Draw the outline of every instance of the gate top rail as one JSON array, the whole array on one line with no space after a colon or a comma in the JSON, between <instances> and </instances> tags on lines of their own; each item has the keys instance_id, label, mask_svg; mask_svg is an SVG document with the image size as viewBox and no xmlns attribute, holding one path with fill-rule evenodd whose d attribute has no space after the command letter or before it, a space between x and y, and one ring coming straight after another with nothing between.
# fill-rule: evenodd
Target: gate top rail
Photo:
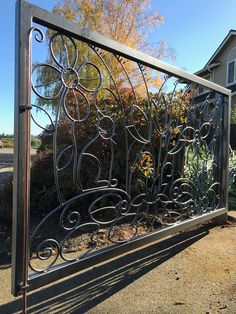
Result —
<instances>
[{"instance_id":1,"label":"gate top rail","mask_svg":"<svg viewBox=\"0 0 236 314\"><path fill-rule=\"evenodd\" d=\"M23 1L21 5L26 15L31 16L33 21L47 27L57 30L63 30L64 33L74 37L87 43L96 45L96 46L114 53L136 62L140 62L144 65L156 70L162 71L167 74L186 81L195 83L209 88L228 96L231 94L231 90L197 76L160 60L156 58L120 43L109 38L101 34L80 26L78 24L65 19L65 18L47 11L27 2Z\"/></svg>"}]
</instances>

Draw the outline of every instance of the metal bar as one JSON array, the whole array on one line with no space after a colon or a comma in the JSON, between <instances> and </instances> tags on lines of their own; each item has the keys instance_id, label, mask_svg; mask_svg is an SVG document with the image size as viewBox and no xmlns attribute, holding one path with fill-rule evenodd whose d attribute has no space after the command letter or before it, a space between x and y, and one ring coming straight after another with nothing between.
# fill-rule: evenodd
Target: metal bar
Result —
<instances>
[{"instance_id":1,"label":"metal bar","mask_svg":"<svg viewBox=\"0 0 236 314\"><path fill-rule=\"evenodd\" d=\"M14 295L19 294L22 287L25 292L27 285L28 253L28 220L30 173L30 115L28 111L21 111L20 108L28 103L30 91L28 86L29 82L29 78L27 74L27 65L29 61L29 39L28 37L31 26L31 17L27 15L22 7L22 1L18 0L16 4L16 26L15 51L16 55L15 60L15 100L14 153L14 168L13 191L13 209L12 242L12 292ZM23 300L23 306L26 310L26 296Z\"/></svg>"},{"instance_id":2,"label":"metal bar","mask_svg":"<svg viewBox=\"0 0 236 314\"><path fill-rule=\"evenodd\" d=\"M230 126L231 100L232 96L230 95L228 98L228 104L227 106L225 101L224 105L223 120L223 149L222 147L223 152L223 156L221 173L222 179L222 185L224 206L228 209L228 184L229 164L229 157L230 137Z\"/></svg>"},{"instance_id":3,"label":"metal bar","mask_svg":"<svg viewBox=\"0 0 236 314\"><path fill-rule=\"evenodd\" d=\"M106 50L119 55L136 62L141 63L149 67L184 80L205 86L211 89L215 90L225 95L230 95L231 91L230 90L202 78L193 74L187 72L141 52L108 38L101 34L82 27L75 23L67 20L60 16L52 13L33 5L23 1L23 8L33 17L33 21L47 27L51 28L55 30L62 30L63 33Z\"/></svg>"},{"instance_id":4,"label":"metal bar","mask_svg":"<svg viewBox=\"0 0 236 314\"><path fill-rule=\"evenodd\" d=\"M29 250L29 218L30 196L30 156L31 143L30 139L31 135L30 128L31 116L29 108L31 108L31 71L32 49L31 38L32 34L29 30L26 35L28 35L26 47L27 53L28 55L25 61L26 67L26 93L25 91L27 101L25 107L24 105L24 109L26 116L26 120L25 153L26 158L25 163L25 171L24 175L25 179L25 193L24 195L25 199L24 201L25 205L24 209L23 230L23 257L22 255L23 261L23 272L22 270L23 280L21 285L22 295L22 312L25 313L27 312L27 290L29 286L28 283L28 272Z\"/></svg>"},{"instance_id":5,"label":"metal bar","mask_svg":"<svg viewBox=\"0 0 236 314\"><path fill-rule=\"evenodd\" d=\"M56 266L49 271L38 274L34 274L29 276L29 291L36 289L43 286L67 276L77 272L81 271L94 265L102 262L107 261L113 258L147 244L161 239L167 236L178 232L182 230L193 226L222 215L226 213L228 209L222 208L207 214L204 214L196 218L187 220L172 226L163 228L163 229L141 236L129 242L122 244L113 246L109 248L103 249L96 253L92 254L88 257L74 262L61 264L60 266Z\"/></svg>"}]
</instances>

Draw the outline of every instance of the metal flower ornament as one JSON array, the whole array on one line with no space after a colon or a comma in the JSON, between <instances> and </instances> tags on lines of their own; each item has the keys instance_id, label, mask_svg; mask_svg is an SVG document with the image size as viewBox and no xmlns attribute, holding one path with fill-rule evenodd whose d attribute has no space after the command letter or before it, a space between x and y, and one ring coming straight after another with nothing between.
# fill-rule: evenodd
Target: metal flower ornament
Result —
<instances>
[{"instance_id":1,"label":"metal flower ornament","mask_svg":"<svg viewBox=\"0 0 236 314\"><path fill-rule=\"evenodd\" d=\"M91 62L85 61L78 66L77 64L78 60L78 50L73 39L59 33L56 33L51 36L49 44L50 50L50 56L55 65L42 63L34 65L32 72L32 76L33 78L35 73L40 73L41 77L46 74L45 80L46 84L44 86L42 78L40 85L31 84L36 95L43 99L51 101L52 100L60 98L59 106L62 106L65 112L71 120L78 122L84 121L88 117L90 105L88 99L83 91L94 92L98 90L101 86L102 80L101 74L97 66ZM67 106L68 102L71 101L71 97L73 97L77 105L76 109L75 116L71 116L68 111ZM77 99L80 97L84 98L86 105L86 109L85 116L80 116L79 105ZM42 31L34 27L34 31L37 31L41 34L41 43L44 38ZM88 77L88 73L93 73L93 77ZM54 46L57 51L58 52L54 52ZM60 107L56 110L60 111Z\"/></svg>"}]
</instances>

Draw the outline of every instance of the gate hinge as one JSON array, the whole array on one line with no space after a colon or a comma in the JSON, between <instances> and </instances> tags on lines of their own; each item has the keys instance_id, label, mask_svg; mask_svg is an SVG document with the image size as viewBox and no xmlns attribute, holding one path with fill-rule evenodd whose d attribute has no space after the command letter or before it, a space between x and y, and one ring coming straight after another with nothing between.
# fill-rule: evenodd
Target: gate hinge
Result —
<instances>
[{"instance_id":1,"label":"gate hinge","mask_svg":"<svg viewBox=\"0 0 236 314\"><path fill-rule=\"evenodd\" d=\"M25 110L31 110L32 108L32 106L30 105L22 105L19 107L20 113L27 111Z\"/></svg>"}]
</instances>

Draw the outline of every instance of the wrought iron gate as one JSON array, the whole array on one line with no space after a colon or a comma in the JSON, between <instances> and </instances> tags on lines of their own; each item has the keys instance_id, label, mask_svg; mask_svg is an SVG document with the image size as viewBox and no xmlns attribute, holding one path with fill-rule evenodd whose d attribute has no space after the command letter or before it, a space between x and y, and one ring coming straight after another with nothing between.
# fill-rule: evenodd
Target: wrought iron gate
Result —
<instances>
[{"instance_id":1,"label":"wrought iron gate","mask_svg":"<svg viewBox=\"0 0 236 314\"><path fill-rule=\"evenodd\" d=\"M17 1L16 32L15 151L13 230L13 276L12 291L15 296L27 289L31 290L147 243L226 213L227 209L227 180L230 91L209 81L188 73L77 25L62 18L25 2ZM43 145L31 167L30 156L30 137L31 123L36 123L43 132ZM40 59L38 51L47 51L45 60ZM43 171L47 168L46 178Z\"/></svg>"}]
</instances>

